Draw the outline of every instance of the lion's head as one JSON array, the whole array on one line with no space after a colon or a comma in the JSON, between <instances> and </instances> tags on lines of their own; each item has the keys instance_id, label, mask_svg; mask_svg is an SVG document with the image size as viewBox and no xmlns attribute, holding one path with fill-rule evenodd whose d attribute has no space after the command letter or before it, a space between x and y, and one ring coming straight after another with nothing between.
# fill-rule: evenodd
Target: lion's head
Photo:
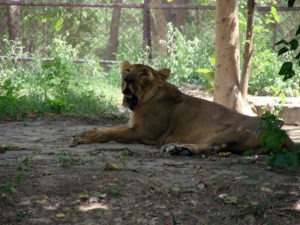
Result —
<instances>
[{"instance_id":1,"label":"lion's head","mask_svg":"<svg viewBox=\"0 0 300 225\"><path fill-rule=\"evenodd\" d=\"M152 98L155 94L160 86L167 80L170 74L170 69L164 69L157 71L150 67L140 64L131 64L127 62L123 62L122 67L122 92L124 96L123 101L123 105L133 110L136 106L145 102Z\"/></svg>"}]
</instances>

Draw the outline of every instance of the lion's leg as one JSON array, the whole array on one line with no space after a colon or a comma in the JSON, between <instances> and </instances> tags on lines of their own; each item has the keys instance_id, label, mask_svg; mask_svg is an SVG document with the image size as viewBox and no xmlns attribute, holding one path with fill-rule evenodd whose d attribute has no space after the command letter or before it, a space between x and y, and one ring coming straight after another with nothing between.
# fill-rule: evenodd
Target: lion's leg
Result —
<instances>
[{"instance_id":1,"label":"lion's leg","mask_svg":"<svg viewBox=\"0 0 300 225\"><path fill-rule=\"evenodd\" d=\"M198 141L198 143L188 144L170 144L164 145L161 149L161 153L168 153L174 155L186 155L190 154L191 155L205 153L214 152L218 152L222 150L227 149L235 153L241 153L246 150L259 147L259 143L258 139L254 136L253 132L249 130L248 131L244 130L245 131L236 132L235 129L230 128L224 131L213 135L206 139Z\"/></svg>"},{"instance_id":2,"label":"lion's leg","mask_svg":"<svg viewBox=\"0 0 300 225\"><path fill-rule=\"evenodd\" d=\"M161 153L164 154L169 153L167 154L176 155L181 155L186 156L198 154L202 153L206 153L210 151L211 149L210 145L205 143L201 144L185 144L169 143L171 144L167 144L161 147Z\"/></svg>"},{"instance_id":3,"label":"lion's leg","mask_svg":"<svg viewBox=\"0 0 300 225\"><path fill-rule=\"evenodd\" d=\"M81 132L74 135L72 141L71 146L75 146L80 144L101 143L110 141L127 142L136 142L141 138L141 134L132 128L129 128L125 126L119 126L117 127L108 128L102 129L92 129Z\"/></svg>"}]
</instances>

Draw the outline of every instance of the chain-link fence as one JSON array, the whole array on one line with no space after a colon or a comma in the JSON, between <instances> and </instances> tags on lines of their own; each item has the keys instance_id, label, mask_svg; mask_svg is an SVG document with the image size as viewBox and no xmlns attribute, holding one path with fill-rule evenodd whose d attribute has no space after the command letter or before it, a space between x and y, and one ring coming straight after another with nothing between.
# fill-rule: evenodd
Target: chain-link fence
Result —
<instances>
[{"instance_id":1,"label":"chain-link fence","mask_svg":"<svg viewBox=\"0 0 300 225\"><path fill-rule=\"evenodd\" d=\"M150 59L159 64L162 60L161 56L173 54L179 62L185 60L189 54L195 54L194 47L201 54L207 56L213 55L214 50L215 20L215 5L204 5L205 1L175 0L171 1L163 0L142 0L128 1L122 0L108 1L26 1L17 0L13 1L0 1L0 40L1 48L0 55L6 58L7 46L6 40L15 41L19 40L24 48L23 51L31 53L38 52L46 58L53 57L52 52L55 47L53 43L59 39L64 41L77 51L77 60L96 58L104 63L118 60L145 61ZM266 1L258 1L255 22L255 50L260 51L274 48L274 43L283 38L287 38L294 33L300 20L299 5L292 8L284 7L285 1L274 7L262 4ZM246 2L240 2L240 38L242 47L246 24ZM195 63L200 64L200 60L205 60L199 55L194 57Z\"/></svg>"}]
</instances>

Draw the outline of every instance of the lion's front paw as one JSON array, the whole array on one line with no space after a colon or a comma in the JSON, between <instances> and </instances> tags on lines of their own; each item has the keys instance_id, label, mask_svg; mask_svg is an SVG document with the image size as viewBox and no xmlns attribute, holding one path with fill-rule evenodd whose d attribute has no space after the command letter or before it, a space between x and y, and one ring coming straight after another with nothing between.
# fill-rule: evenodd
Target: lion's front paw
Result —
<instances>
[{"instance_id":1,"label":"lion's front paw","mask_svg":"<svg viewBox=\"0 0 300 225\"><path fill-rule=\"evenodd\" d=\"M71 142L70 147L74 147L81 144L87 144L97 142L103 142L103 140L101 140L101 135L97 129L92 129L94 130L89 130L81 132L78 133L74 135Z\"/></svg>"},{"instance_id":2,"label":"lion's front paw","mask_svg":"<svg viewBox=\"0 0 300 225\"><path fill-rule=\"evenodd\" d=\"M193 155L188 146L184 145L176 144L168 144L161 147L161 154L179 155L184 156L189 156Z\"/></svg>"}]
</instances>

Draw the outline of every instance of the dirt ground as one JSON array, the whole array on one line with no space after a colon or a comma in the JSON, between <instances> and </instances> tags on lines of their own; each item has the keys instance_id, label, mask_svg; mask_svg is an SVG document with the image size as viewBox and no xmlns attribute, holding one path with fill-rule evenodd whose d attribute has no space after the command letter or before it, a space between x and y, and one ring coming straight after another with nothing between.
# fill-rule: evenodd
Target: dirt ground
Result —
<instances>
[{"instance_id":1,"label":"dirt ground","mask_svg":"<svg viewBox=\"0 0 300 225\"><path fill-rule=\"evenodd\" d=\"M275 225L300 224L300 169L275 168L271 170L265 163L266 156L253 156L249 157L233 155L226 157L217 156L203 157L162 156L158 147L152 146L113 143L84 145L70 149L69 144L72 134L83 129L111 125L117 122L107 121L87 121L56 116L16 122L0 122L0 225L17 224L40 225L44 224L127 225L141 224L146 225L169 225L224 224ZM300 142L300 126L287 128L294 140Z\"/></svg>"}]
</instances>

